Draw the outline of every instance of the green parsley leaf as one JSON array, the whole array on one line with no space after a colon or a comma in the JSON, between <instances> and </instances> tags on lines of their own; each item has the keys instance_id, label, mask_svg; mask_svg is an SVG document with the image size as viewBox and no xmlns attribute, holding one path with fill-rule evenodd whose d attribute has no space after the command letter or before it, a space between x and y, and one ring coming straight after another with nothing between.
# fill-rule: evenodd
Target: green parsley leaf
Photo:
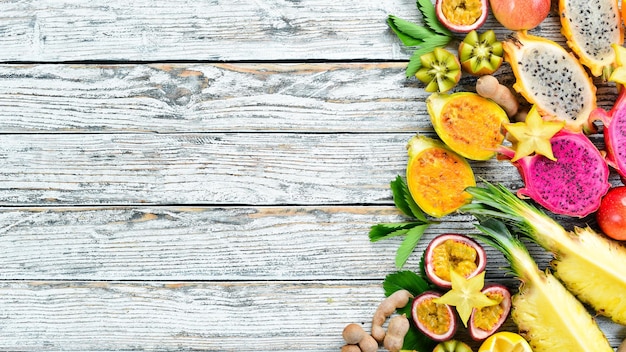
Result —
<instances>
[{"instance_id":1,"label":"green parsley leaf","mask_svg":"<svg viewBox=\"0 0 626 352\"><path fill-rule=\"evenodd\" d=\"M423 224L412 228L406 232L406 236L396 252L395 264L397 268L402 268L418 243L425 231L431 224Z\"/></svg>"},{"instance_id":2,"label":"green parsley leaf","mask_svg":"<svg viewBox=\"0 0 626 352\"><path fill-rule=\"evenodd\" d=\"M429 222L425 214L421 208L417 204L412 197L407 185L400 177L400 185L402 189L402 192L404 196L404 200L409 208L410 208L411 214L414 217L418 220L425 223Z\"/></svg>"},{"instance_id":3,"label":"green parsley leaf","mask_svg":"<svg viewBox=\"0 0 626 352\"><path fill-rule=\"evenodd\" d=\"M393 273L387 274L382 285L386 296L389 296L399 290L405 289L415 296L416 296L430 289L430 283L421 276L410 270L403 270Z\"/></svg>"},{"instance_id":4,"label":"green parsley leaf","mask_svg":"<svg viewBox=\"0 0 626 352\"><path fill-rule=\"evenodd\" d=\"M401 41L405 46L419 46L423 41L424 40L414 38L407 34L401 31L395 23L392 18L392 16L389 16L387 20L388 25Z\"/></svg>"},{"instance_id":5,"label":"green parsley leaf","mask_svg":"<svg viewBox=\"0 0 626 352\"><path fill-rule=\"evenodd\" d=\"M434 31L442 35L450 37L453 35L451 31L441 24L437 17L435 8L430 0L417 0L417 7L422 14L424 18L425 23Z\"/></svg>"},{"instance_id":6,"label":"green parsley leaf","mask_svg":"<svg viewBox=\"0 0 626 352\"><path fill-rule=\"evenodd\" d=\"M397 208L403 212L406 216L413 217L414 215L413 209L411 207L407 198L408 188L402 177L398 175L395 180L390 182L390 187L392 191L393 197L394 202ZM409 193L409 197L412 201L412 199Z\"/></svg>"},{"instance_id":7,"label":"green parsley leaf","mask_svg":"<svg viewBox=\"0 0 626 352\"><path fill-rule=\"evenodd\" d=\"M405 46L419 46L424 40L437 34L428 28L397 17L393 15L389 15L387 21L390 27L398 36Z\"/></svg>"},{"instance_id":8,"label":"green parsley leaf","mask_svg":"<svg viewBox=\"0 0 626 352\"><path fill-rule=\"evenodd\" d=\"M370 228L369 237L371 242L376 242L380 240L402 235L406 234L409 229L420 224L413 222L405 222L403 223L382 223L375 225Z\"/></svg>"},{"instance_id":9,"label":"green parsley leaf","mask_svg":"<svg viewBox=\"0 0 626 352\"><path fill-rule=\"evenodd\" d=\"M416 327L412 323L409 330L404 338L403 346L402 350L411 351L431 351L435 348L437 343L435 342L423 333ZM409 315L406 316L409 317Z\"/></svg>"}]
</instances>

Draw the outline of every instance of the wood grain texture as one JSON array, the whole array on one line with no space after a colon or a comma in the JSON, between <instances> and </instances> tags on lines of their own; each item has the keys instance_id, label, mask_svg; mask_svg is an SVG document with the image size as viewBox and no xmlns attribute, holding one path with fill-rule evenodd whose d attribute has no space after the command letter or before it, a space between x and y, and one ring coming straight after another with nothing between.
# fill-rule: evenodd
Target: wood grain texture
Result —
<instances>
[{"instance_id":1,"label":"wood grain texture","mask_svg":"<svg viewBox=\"0 0 626 352\"><path fill-rule=\"evenodd\" d=\"M351 60L355 59L378 60L407 59L411 53L401 46L385 22L388 14L394 14L416 22L422 22L413 0L348 0L339 2L328 0L235 0L231 1L213 0L194 1L190 0L154 1L149 0L93 2L77 2L65 0L9 0L0 2L0 32L1 62L17 61L42 62L109 60L128 61L200 60L222 61L245 60ZM558 14L552 13L539 30L552 38L565 43L559 32ZM503 30L491 16L484 28L496 28L499 36L509 35L510 31Z\"/></svg>"},{"instance_id":2,"label":"wood grain texture","mask_svg":"<svg viewBox=\"0 0 626 352\"><path fill-rule=\"evenodd\" d=\"M113 283L72 281L68 282L0 282L1 329L0 350L22 351L61 350L68 351L109 351L132 350L165 351L195 350L212 351L246 351L297 350L328 351L337 350L341 343L341 331L344 325L351 321L368 323L378 301L384 297L379 282L243 282L223 283L219 282L199 283L170 282Z\"/></svg>"},{"instance_id":3,"label":"wood grain texture","mask_svg":"<svg viewBox=\"0 0 626 352\"><path fill-rule=\"evenodd\" d=\"M394 259L401 237L370 243L367 234L372 224L403 220L392 202L389 182L406 171L406 141L417 132L434 137L424 101L428 95L414 79L405 79L404 69L412 50L403 47L384 21L390 13L420 23L414 0L231 0L118 1L0 0L0 269L0 351L337 351L342 344L341 329L353 321L369 329L372 314L383 296L382 279L395 270ZM418 271L419 257L430 239L444 232L472 233L472 218L454 213L429 229L404 268ZM516 189L522 185L516 170L510 164L493 161L471 163L477 176ZM503 256L487 247L490 262L486 278L516 288L518 282L505 274ZM546 21L532 31L563 44L558 15L554 9ZM609 109L616 96L615 86L597 81L599 105ZM626 329L597 318L614 347L626 336ZM542 268L546 268L551 256L531 243L529 249ZM510 34L489 17L484 29L494 28L500 39ZM558 218L567 227L594 223L593 217L578 220ZM504 84L514 83L507 64L497 73ZM476 77L464 77L458 89L472 91ZM592 140L602 148L601 135L593 135ZM610 181L620 184L614 172Z\"/></svg>"},{"instance_id":4,"label":"wood grain texture","mask_svg":"<svg viewBox=\"0 0 626 352\"><path fill-rule=\"evenodd\" d=\"M405 132L421 130L432 130L424 102L427 95L414 80L407 80L404 73L405 63L350 64L323 63L319 64L205 64L106 65L0 65L0 132L93 132L97 133L160 132L247 132L251 131L272 132Z\"/></svg>"},{"instance_id":5,"label":"wood grain texture","mask_svg":"<svg viewBox=\"0 0 626 352\"><path fill-rule=\"evenodd\" d=\"M95 65L0 65L0 132L11 133L70 132L117 133L140 132L252 132L329 133L333 132L376 133L433 131L425 102L430 93L425 92L422 83L405 77L406 63L321 63L317 64L213 64ZM596 79L599 105L608 110L615 100L617 91L614 85ZM515 79L507 63L496 74L503 84L512 85ZM464 76L457 89L461 91L475 91L476 77ZM518 99L523 105L524 99L518 95Z\"/></svg>"},{"instance_id":6,"label":"wood grain texture","mask_svg":"<svg viewBox=\"0 0 626 352\"><path fill-rule=\"evenodd\" d=\"M360 323L369 331L374 310L384 297L380 281L348 281L294 282L211 282L207 283L177 282L44 282L5 281L0 283L1 331L0 349L15 351L61 350L68 351L108 351L131 350L166 351L194 350L215 351L337 351L342 344L341 331L347 323ZM599 318L601 328L610 336L610 344L617 346L626 333L623 328Z\"/></svg>"},{"instance_id":7,"label":"wood grain texture","mask_svg":"<svg viewBox=\"0 0 626 352\"><path fill-rule=\"evenodd\" d=\"M403 236L371 243L368 237L369 228L378 223L393 223L407 220L392 206L317 207L232 207L224 208L202 207L100 207L18 208L0 209L0 280L250 280L320 280L381 279L395 270L394 258ZM431 238L443 233L472 233L476 231L471 216L451 215L429 228L405 266L408 270L417 270L421 256ZM511 281L500 268L505 266L504 259L495 249L486 248L493 269L488 272L488 279L507 282ZM547 266L551 256L534 245L529 244L531 252L543 269ZM583 221L569 221L565 226L583 225Z\"/></svg>"},{"instance_id":8,"label":"wood grain texture","mask_svg":"<svg viewBox=\"0 0 626 352\"><path fill-rule=\"evenodd\" d=\"M405 146L412 134L278 134L256 133L232 134L190 134L134 134L0 135L0 161L5 166L0 175L0 205L157 204L252 204L257 205L290 204L312 205L321 204L390 204L389 182L405 172L407 160ZM508 185L520 183L514 166L492 160L475 164L475 173L492 181L501 181Z\"/></svg>"},{"instance_id":9,"label":"wood grain texture","mask_svg":"<svg viewBox=\"0 0 626 352\"><path fill-rule=\"evenodd\" d=\"M293 134L257 133L215 134L132 134L82 134L0 135L0 161L4 166L0 176L0 205L181 204L227 205L231 204L269 205L290 204L309 205L332 204L391 204L389 182L406 172L406 144L413 134ZM521 178L513 165L493 160L472 163L475 175L491 182L499 182L513 189L521 188ZM601 135L594 135L594 141L601 146ZM614 172L611 181L620 182Z\"/></svg>"}]
</instances>

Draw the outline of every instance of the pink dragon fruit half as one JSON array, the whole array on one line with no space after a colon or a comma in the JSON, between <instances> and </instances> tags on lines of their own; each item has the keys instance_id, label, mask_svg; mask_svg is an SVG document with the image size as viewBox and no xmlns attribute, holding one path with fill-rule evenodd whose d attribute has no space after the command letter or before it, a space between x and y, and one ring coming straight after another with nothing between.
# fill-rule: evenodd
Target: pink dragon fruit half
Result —
<instances>
[{"instance_id":1,"label":"pink dragon fruit half","mask_svg":"<svg viewBox=\"0 0 626 352\"><path fill-rule=\"evenodd\" d=\"M600 107L591 112L591 120L602 120L604 127L603 131L606 153L606 162L618 172L622 179L622 182L626 184L626 88L623 88L618 97L611 110L607 112Z\"/></svg>"},{"instance_id":2,"label":"pink dragon fruit half","mask_svg":"<svg viewBox=\"0 0 626 352\"><path fill-rule=\"evenodd\" d=\"M527 156L513 162L521 174L525 187L518 190L517 195L522 198L530 198L553 213L577 217L585 217L598 209L602 198L611 186L609 182L609 169L600 152L590 140L582 133L575 133L566 130L562 130L550 139L556 162L541 155L536 155ZM509 149L504 149L500 152L511 159L515 153Z\"/></svg>"}]
</instances>

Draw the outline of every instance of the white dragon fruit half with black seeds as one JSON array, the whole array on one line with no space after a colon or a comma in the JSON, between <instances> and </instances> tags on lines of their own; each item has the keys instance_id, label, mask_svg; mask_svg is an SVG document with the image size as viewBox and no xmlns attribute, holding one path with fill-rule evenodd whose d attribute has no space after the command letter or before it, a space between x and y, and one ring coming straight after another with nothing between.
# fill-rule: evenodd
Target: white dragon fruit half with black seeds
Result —
<instances>
[{"instance_id":1,"label":"white dragon fruit half with black seeds","mask_svg":"<svg viewBox=\"0 0 626 352\"><path fill-rule=\"evenodd\" d=\"M596 128L589 121L589 115L596 107L596 88L587 72L575 56L567 51L556 42L541 37L529 35L525 32L517 32L514 36L503 42L506 62L509 62L516 78L513 88L522 95L532 104L536 105L544 119L562 120L566 122L566 126L569 130L591 132Z\"/></svg>"},{"instance_id":2,"label":"white dragon fruit half with black seeds","mask_svg":"<svg viewBox=\"0 0 626 352\"><path fill-rule=\"evenodd\" d=\"M594 76L607 76L615 59L615 54L611 44L621 45L623 41L623 30L617 0L559 0L560 19L562 26L561 32L567 39L567 44L576 54L582 64L588 67Z\"/></svg>"},{"instance_id":3,"label":"white dragon fruit half with black seeds","mask_svg":"<svg viewBox=\"0 0 626 352\"><path fill-rule=\"evenodd\" d=\"M604 137L606 154L606 162L615 169L622 178L622 182L626 184L626 89L622 89L612 109L608 113L600 107L592 112L592 118L601 120L604 125L603 133Z\"/></svg>"},{"instance_id":4,"label":"white dragon fruit half with black seeds","mask_svg":"<svg viewBox=\"0 0 626 352\"><path fill-rule=\"evenodd\" d=\"M611 186L609 182L609 169L600 152L595 146L583 133L562 130L550 139L556 162L541 155L526 156L513 163L518 169L525 184L524 188L518 190L517 194L522 198L530 198L548 210L556 214L578 217L584 217L594 212L598 209L602 198ZM507 157L512 158L515 153L507 148L500 151Z\"/></svg>"}]
</instances>

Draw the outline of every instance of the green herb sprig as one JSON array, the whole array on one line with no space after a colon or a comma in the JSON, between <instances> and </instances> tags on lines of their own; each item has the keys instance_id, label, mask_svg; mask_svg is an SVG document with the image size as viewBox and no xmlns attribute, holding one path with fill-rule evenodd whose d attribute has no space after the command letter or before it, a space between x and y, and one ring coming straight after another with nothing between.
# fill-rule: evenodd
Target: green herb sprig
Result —
<instances>
[{"instance_id":1,"label":"green herb sprig","mask_svg":"<svg viewBox=\"0 0 626 352\"><path fill-rule=\"evenodd\" d=\"M453 38L453 33L440 23L436 15L435 8L430 0L417 0L417 7L424 19L425 27L412 22L405 20L393 15L389 15L387 19L388 25L406 47L415 47L406 69L406 77L414 76L416 72L420 69L422 64L420 58L423 55L432 51L438 47L445 47Z\"/></svg>"},{"instance_id":2,"label":"green herb sprig","mask_svg":"<svg viewBox=\"0 0 626 352\"><path fill-rule=\"evenodd\" d=\"M402 177L397 176L395 180L390 183L394 202L396 206L403 214L412 219L410 221L395 223L380 223L371 227L369 234L369 238L371 242L376 242L380 240L398 236L406 236L396 252L395 264L397 268L402 268L413 251L426 230L432 223L426 217L424 213L416 203L411 196L407 186Z\"/></svg>"}]
</instances>

